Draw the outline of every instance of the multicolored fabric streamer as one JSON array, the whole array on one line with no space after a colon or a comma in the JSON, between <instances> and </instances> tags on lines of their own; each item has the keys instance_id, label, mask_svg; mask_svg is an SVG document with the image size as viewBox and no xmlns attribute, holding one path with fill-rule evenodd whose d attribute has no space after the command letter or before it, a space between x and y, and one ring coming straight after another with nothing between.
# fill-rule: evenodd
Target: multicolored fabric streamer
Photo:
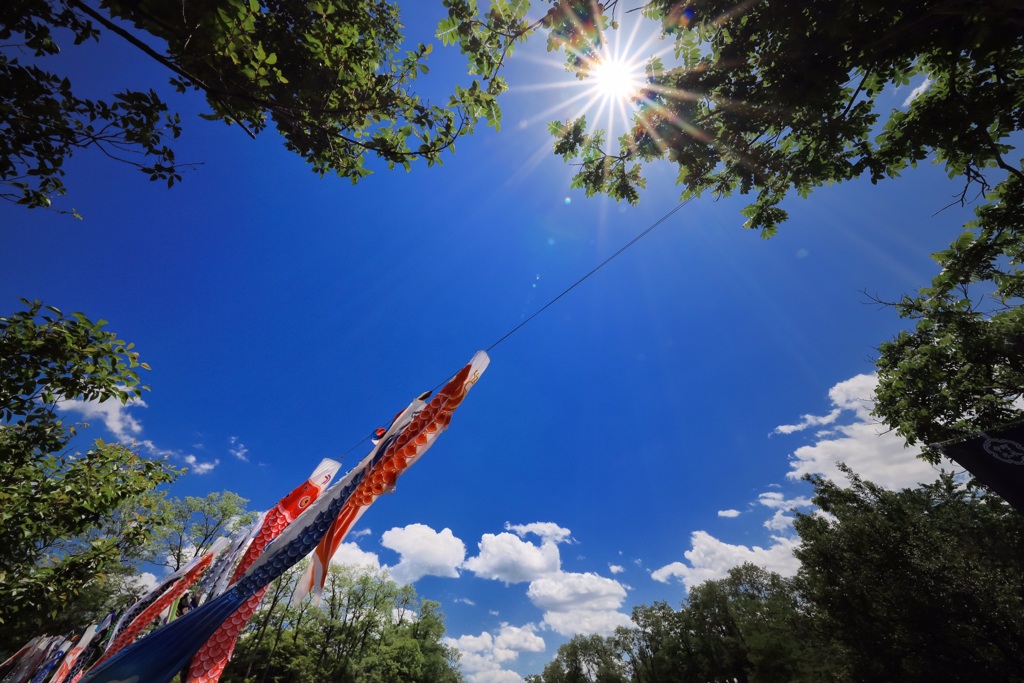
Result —
<instances>
[{"instance_id":1,"label":"multicolored fabric streamer","mask_svg":"<svg viewBox=\"0 0 1024 683\"><path fill-rule=\"evenodd\" d=\"M401 436L388 443L382 438L375 449L363 462L374 461L366 475L314 552L309 566L297 584L292 597L292 604L298 604L312 590L316 604L320 602L330 563L347 534L372 503L382 494L394 488L397 478L429 448L437 434L446 427L452 413L444 408L451 399L442 391L429 404L424 401L426 394L414 400L395 420L412 418L409 427ZM429 422L436 423L438 427L431 431L421 426ZM472 367L472 363L464 368L465 373Z\"/></svg>"},{"instance_id":2,"label":"multicolored fabric streamer","mask_svg":"<svg viewBox=\"0 0 1024 683\"><path fill-rule=\"evenodd\" d=\"M69 675L79 657L97 634L100 624L98 622L89 626L75 645L67 653L50 682L51 683L62 683Z\"/></svg>"},{"instance_id":3,"label":"multicolored fabric streamer","mask_svg":"<svg viewBox=\"0 0 1024 683\"><path fill-rule=\"evenodd\" d=\"M232 582L237 581L264 551L271 541L278 537L329 485L340 467L340 462L325 458L304 483L297 487L265 515L263 523L234 571ZM255 612L268 587L264 587L246 601L214 634L192 659L189 670L188 683L216 683L230 658L239 634Z\"/></svg>"},{"instance_id":4,"label":"multicolored fabric streamer","mask_svg":"<svg viewBox=\"0 0 1024 683\"><path fill-rule=\"evenodd\" d=\"M228 549L216 557L213 564L197 585L195 595L198 605L224 592L227 587L235 566L262 525L267 513L262 513L253 523L239 530L231 540Z\"/></svg>"},{"instance_id":5,"label":"multicolored fabric streamer","mask_svg":"<svg viewBox=\"0 0 1024 683\"><path fill-rule=\"evenodd\" d=\"M70 637L57 637L54 640L42 663L36 670L31 679L31 683L41 683L48 675L53 668L63 657L73 642Z\"/></svg>"},{"instance_id":6,"label":"multicolored fabric streamer","mask_svg":"<svg viewBox=\"0 0 1024 683\"><path fill-rule=\"evenodd\" d=\"M207 553L192 563L190 569L168 590L161 596L147 607L131 624L112 640L106 651L93 666L98 667L104 662L135 641L144 629L185 592L210 566L215 553Z\"/></svg>"},{"instance_id":7,"label":"multicolored fabric streamer","mask_svg":"<svg viewBox=\"0 0 1024 683\"><path fill-rule=\"evenodd\" d=\"M404 469L422 455L449 423L452 414L489 364L486 352L478 352L469 365L463 368L414 419L404 411L391 426L368 458L310 505L298 521L283 532L237 582L224 593L125 649L118 655L90 671L81 683L169 683L225 620L256 592L280 576L316 548L340 514L345 504L366 479L367 475L390 452L391 467L396 468L401 457ZM383 491L385 481L382 477L376 485ZM389 447L400 441L403 445L389 451Z\"/></svg>"}]
</instances>

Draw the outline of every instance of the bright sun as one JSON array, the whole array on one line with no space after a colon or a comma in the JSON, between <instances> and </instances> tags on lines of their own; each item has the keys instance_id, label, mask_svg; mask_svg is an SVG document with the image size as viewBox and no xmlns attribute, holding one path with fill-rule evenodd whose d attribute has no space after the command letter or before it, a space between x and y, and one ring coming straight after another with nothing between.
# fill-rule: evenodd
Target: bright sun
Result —
<instances>
[{"instance_id":1,"label":"bright sun","mask_svg":"<svg viewBox=\"0 0 1024 683\"><path fill-rule=\"evenodd\" d=\"M642 86L642 80L635 65L622 60L607 56L590 69L590 77L593 81L594 90L606 99L616 103L624 104L632 100Z\"/></svg>"}]
</instances>

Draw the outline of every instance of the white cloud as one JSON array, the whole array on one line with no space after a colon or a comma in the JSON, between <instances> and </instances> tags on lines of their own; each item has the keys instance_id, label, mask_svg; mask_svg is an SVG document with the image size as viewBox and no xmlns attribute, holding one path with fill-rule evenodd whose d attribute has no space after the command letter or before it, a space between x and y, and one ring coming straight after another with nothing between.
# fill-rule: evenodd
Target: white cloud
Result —
<instances>
[{"instance_id":1,"label":"white cloud","mask_svg":"<svg viewBox=\"0 0 1024 683\"><path fill-rule=\"evenodd\" d=\"M378 555L372 552L363 551L357 544L350 542L343 542L331 560L332 564L350 566L369 567L376 571L380 569L381 567Z\"/></svg>"},{"instance_id":2,"label":"white cloud","mask_svg":"<svg viewBox=\"0 0 1024 683\"><path fill-rule=\"evenodd\" d=\"M619 574L625 571L621 565L609 564L609 571L613 574Z\"/></svg>"},{"instance_id":3,"label":"white cloud","mask_svg":"<svg viewBox=\"0 0 1024 683\"><path fill-rule=\"evenodd\" d=\"M763 523L763 526L775 532L782 532L791 528L796 518L786 514L784 510L776 510L773 517Z\"/></svg>"},{"instance_id":4,"label":"white cloud","mask_svg":"<svg viewBox=\"0 0 1024 683\"><path fill-rule=\"evenodd\" d=\"M460 664L470 683L500 683L511 682L522 683L522 678L516 673L503 667L517 659L521 652L543 652L546 647L544 640L536 634L537 628L533 623L520 627L503 623L495 633L484 632L477 636L465 635L458 638L446 638L445 643L459 651L461 655Z\"/></svg>"},{"instance_id":5,"label":"white cloud","mask_svg":"<svg viewBox=\"0 0 1024 683\"><path fill-rule=\"evenodd\" d=\"M534 534L540 537L543 542L559 543L568 540L572 533L567 529L563 528L552 522L539 522L523 525L512 525L506 521L505 530L514 532L521 538L530 533Z\"/></svg>"},{"instance_id":6,"label":"white cloud","mask_svg":"<svg viewBox=\"0 0 1024 683\"><path fill-rule=\"evenodd\" d=\"M808 474L818 474L843 483L845 478L835 465L841 461L865 479L891 489L906 487L934 480L938 473L930 466L916 457L916 451L905 449L902 439L875 422L870 415L877 376L863 374L835 385L829 392L829 396L837 411L851 415L854 421L850 424L838 425L828 433L818 434L815 443L798 448L791 456L789 478L798 479Z\"/></svg>"},{"instance_id":7,"label":"white cloud","mask_svg":"<svg viewBox=\"0 0 1024 683\"><path fill-rule=\"evenodd\" d=\"M597 633L603 635L610 635L617 626L627 626L631 624L629 616L618 611L626 595L626 588L616 580L591 573L560 572L553 575L541 578L531 582L527 595L535 605L545 611L543 619L544 625L562 635Z\"/></svg>"},{"instance_id":8,"label":"white cloud","mask_svg":"<svg viewBox=\"0 0 1024 683\"><path fill-rule=\"evenodd\" d=\"M760 493L758 501L762 505L774 509L787 511L797 507L806 507L812 504L810 497L798 497L790 499L786 499L781 492L775 491Z\"/></svg>"},{"instance_id":9,"label":"white cloud","mask_svg":"<svg viewBox=\"0 0 1024 683\"><path fill-rule=\"evenodd\" d=\"M733 518L737 517L741 514L740 511L733 509L719 510L717 514L720 517L729 518Z\"/></svg>"},{"instance_id":10,"label":"white cloud","mask_svg":"<svg viewBox=\"0 0 1024 683\"><path fill-rule=\"evenodd\" d=\"M502 581L507 584L526 582L560 571L560 555L556 543L550 540L544 540L540 546L524 541L516 535L507 532L496 534L484 534L478 546L480 554L465 561L463 567L471 571L478 577Z\"/></svg>"},{"instance_id":11,"label":"white cloud","mask_svg":"<svg viewBox=\"0 0 1024 683\"><path fill-rule=\"evenodd\" d=\"M197 475L205 474L213 470L219 463L219 459L206 462L199 462L194 455L185 455L181 458L191 467L190 472Z\"/></svg>"},{"instance_id":12,"label":"white cloud","mask_svg":"<svg viewBox=\"0 0 1024 683\"><path fill-rule=\"evenodd\" d=\"M841 411L836 409L824 416L804 415L799 423L792 425L780 425L773 430L772 434L790 434L795 432L802 431L810 427L828 425L833 423L839 416Z\"/></svg>"},{"instance_id":13,"label":"white cloud","mask_svg":"<svg viewBox=\"0 0 1024 683\"><path fill-rule=\"evenodd\" d=\"M125 404L116 399L109 399L102 401L73 399L57 401L58 410L79 412L85 420L98 419L102 421L104 425L115 437L119 443L130 444L142 430L142 424L132 415L127 410L132 407L147 407L145 402L141 399L135 399Z\"/></svg>"},{"instance_id":14,"label":"white cloud","mask_svg":"<svg viewBox=\"0 0 1024 683\"><path fill-rule=\"evenodd\" d=\"M128 582L143 596L157 587L162 582L156 575L150 572L144 572L131 578Z\"/></svg>"},{"instance_id":15,"label":"white cloud","mask_svg":"<svg viewBox=\"0 0 1024 683\"><path fill-rule=\"evenodd\" d=\"M237 436L230 436L230 442L232 446L229 450L230 453L237 458L245 462L249 461L247 455L249 451L244 444L239 441Z\"/></svg>"},{"instance_id":16,"label":"white cloud","mask_svg":"<svg viewBox=\"0 0 1024 683\"><path fill-rule=\"evenodd\" d=\"M437 532L425 525L416 523L400 528L393 528L385 532L381 538L382 545L400 554L401 558L397 565L388 568L393 579L401 584L410 584L427 575L455 578L459 576L457 568L464 562L466 551L465 544L447 528Z\"/></svg>"},{"instance_id":17,"label":"white cloud","mask_svg":"<svg viewBox=\"0 0 1024 683\"><path fill-rule=\"evenodd\" d=\"M685 552L684 556L688 562L675 562L655 570L651 575L653 579L665 583L676 577L689 589L705 581L724 578L730 569L746 562L752 563L785 576L793 576L800 565L791 552L799 545L798 539L781 536L772 536L773 544L767 548L728 544L713 537L705 531L695 531L691 536L691 549Z\"/></svg>"},{"instance_id":18,"label":"white cloud","mask_svg":"<svg viewBox=\"0 0 1024 683\"><path fill-rule=\"evenodd\" d=\"M127 446L137 446L153 457L162 458L179 458L189 465L191 473L200 475L210 472L219 464L219 460L200 462L194 455L184 454L178 451L160 448L149 439L136 439L142 432L142 422L128 412L130 408L140 407L144 409L148 405L141 399L136 398L124 404L114 398L101 401L73 399L57 401L57 406L60 410L80 413L85 420L99 419L107 430L113 435L118 443Z\"/></svg>"},{"instance_id":19,"label":"white cloud","mask_svg":"<svg viewBox=\"0 0 1024 683\"><path fill-rule=\"evenodd\" d=\"M933 81L929 76L924 81L912 90L902 104L903 107L908 107L915 99L928 90Z\"/></svg>"},{"instance_id":20,"label":"white cloud","mask_svg":"<svg viewBox=\"0 0 1024 683\"><path fill-rule=\"evenodd\" d=\"M476 606L476 604L473 600L466 598L455 598L452 602L465 604L469 606Z\"/></svg>"},{"instance_id":21,"label":"white cloud","mask_svg":"<svg viewBox=\"0 0 1024 683\"><path fill-rule=\"evenodd\" d=\"M618 581L591 573L560 572L552 576L541 578L531 582L527 595L536 606L546 610L564 611L580 607L588 609L618 609L625 597L626 591Z\"/></svg>"}]
</instances>

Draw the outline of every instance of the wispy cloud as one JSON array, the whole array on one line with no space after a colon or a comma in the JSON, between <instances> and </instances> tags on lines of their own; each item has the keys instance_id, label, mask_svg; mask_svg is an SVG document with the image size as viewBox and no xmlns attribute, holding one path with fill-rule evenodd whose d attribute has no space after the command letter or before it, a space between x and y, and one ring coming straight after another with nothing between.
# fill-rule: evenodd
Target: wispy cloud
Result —
<instances>
[{"instance_id":1,"label":"wispy cloud","mask_svg":"<svg viewBox=\"0 0 1024 683\"><path fill-rule=\"evenodd\" d=\"M908 107L915 99L928 90L933 81L929 76L922 83L915 87L903 102L901 107Z\"/></svg>"},{"instance_id":2,"label":"wispy cloud","mask_svg":"<svg viewBox=\"0 0 1024 683\"><path fill-rule=\"evenodd\" d=\"M239 441L237 436L230 436L230 443L229 452L236 458L245 462L249 462L247 455L249 451L244 444Z\"/></svg>"},{"instance_id":3,"label":"wispy cloud","mask_svg":"<svg viewBox=\"0 0 1024 683\"><path fill-rule=\"evenodd\" d=\"M152 457L165 458L176 458L186 463L193 474L205 474L211 471L219 464L220 460L200 461L193 455L174 450L158 447L151 439L140 439L143 429L141 421L128 411L134 408L144 408L148 405L141 399L136 399L125 404L115 399L108 399L103 401L72 399L57 402L58 409L79 414L86 420L100 420L104 426L114 437L119 444L131 447L138 447Z\"/></svg>"},{"instance_id":4,"label":"wispy cloud","mask_svg":"<svg viewBox=\"0 0 1024 683\"><path fill-rule=\"evenodd\" d=\"M220 463L219 459L215 459L212 461L200 462L194 455L189 454L181 456L187 464L191 467L190 471L194 474L200 475L209 473L211 471Z\"/></svg>"}]
</instances>

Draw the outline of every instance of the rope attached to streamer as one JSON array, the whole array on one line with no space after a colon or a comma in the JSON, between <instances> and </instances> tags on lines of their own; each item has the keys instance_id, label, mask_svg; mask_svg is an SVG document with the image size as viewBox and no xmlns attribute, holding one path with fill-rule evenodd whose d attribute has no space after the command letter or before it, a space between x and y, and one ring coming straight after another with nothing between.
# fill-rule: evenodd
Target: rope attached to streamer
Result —
<instances>
[{"instance_id":1,"label":"rope attached to streamer","mask_svg":"<svg viewBox=\"0 0 1024 683\"><path fill-rule=\"evenodd\" d=\"M514 327L485 349L489 353L496 347L510 337L535 318L605 266L673 216L692 201L694 197L691 196L666 213L597 265ZM343 458L371 438L369 435L347 450L341 457ZM435 392L449 381L450 377L435 386L431 393Z\"/></svg>"}]
</instances>

